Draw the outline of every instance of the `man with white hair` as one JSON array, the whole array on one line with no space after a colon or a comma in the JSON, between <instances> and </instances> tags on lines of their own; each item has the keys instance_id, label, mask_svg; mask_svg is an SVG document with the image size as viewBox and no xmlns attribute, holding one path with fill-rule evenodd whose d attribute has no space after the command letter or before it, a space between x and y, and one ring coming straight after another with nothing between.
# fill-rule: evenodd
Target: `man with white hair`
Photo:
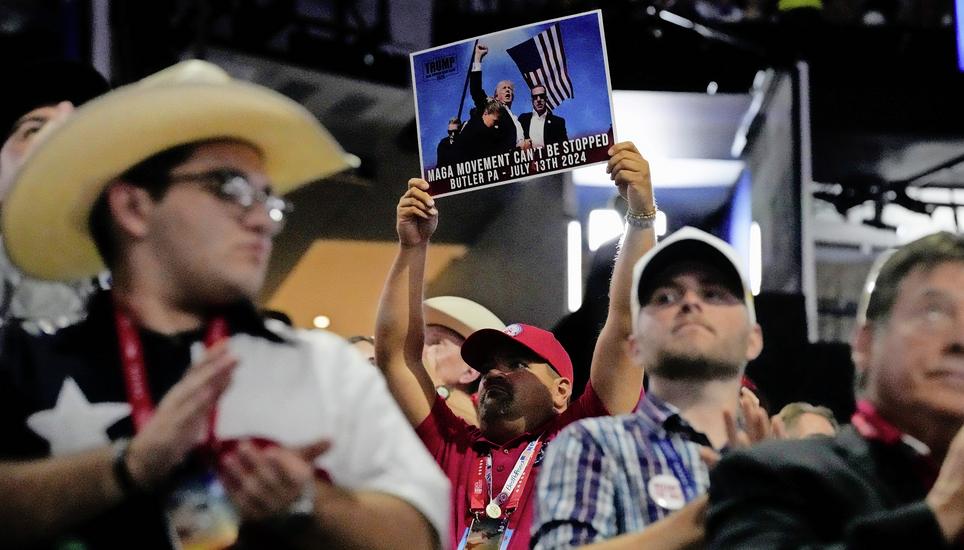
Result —
<instances>
[{"instance_id":1,"label":"man with white hair","mask_svg":"<svg viewBox=\"0 0 964 550\"><path fill-rule=\"evenodd\" d=\"M509 80L500 80L496 85L492 99L496 100L500 106L500 115L497 120L498 138L498 149L494 152L502 152L509 151L518 146L522 146L524 142L524 132L517 116L511 111L515 96L515 90L513 82ZM483 90L482 77L482 61L489 51L486 45L480 43L475 46L473 53L473 63L470 69L469 78L470 91L478 116L481 116L489 99Z\"/></svg>"},{"instance_id":2,"label":"man with white hair","mask_svg":"<svg viewBox=\"0 0 964 550\"><path fill-rule=\"evenodd\" d=\"M339 337L322 331L298 331L262 320L252 304L263 282L273 242L291 205L279 195L348 167L345 153L307 110L273 90L235 80L208 62L187 61L86 104L41 142L21 169L2 210L3 234L11 259L29 275L52 280L90 276L106 266L113 272L113 289L93 297L87 319L50 335L35 336L13 329L7 334L0 363L0 508L0 546L80 545L85 548L368 547L434 548L446 532L448 484L401 414L378 371Z\"/></svg>"}]
</instances>

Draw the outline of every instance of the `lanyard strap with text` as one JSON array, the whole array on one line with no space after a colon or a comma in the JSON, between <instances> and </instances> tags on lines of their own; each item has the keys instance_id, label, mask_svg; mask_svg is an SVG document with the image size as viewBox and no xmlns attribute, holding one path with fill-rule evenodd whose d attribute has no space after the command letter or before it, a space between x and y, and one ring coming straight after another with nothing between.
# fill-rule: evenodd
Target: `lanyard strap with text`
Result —
<instances>
[{"instance_id":1,"label":"lanyard strap with text","mask_svg":"<svg viewBox=\"0 0 964 550\"><path fill-rule=\"evenodd\" d=\"M148 387L143 348L137 329L131 318L119 307L115 306L115 317L121 360L128 400L131 406L135 433L140 431L152 417L155 407ZM219 341L228 337L227 324L223 317L215 317L209 321L204 340L205 346L209 348ZM209 428L209 442L213 441L216 408L212 410Z\"/></svg>"},{"instance_id":2,"label":"lanyard strap with text","mask_svg":"<svg viewBox=\"0 0 964 550\"><path fill-rule=\"evenodd\" d=\"M673 477L677 480L684 502L690 502L696 495L696 484L688 469L683 465L680 457L672 443L658 436L654 436L649 439L653 445L659 449L659 454L663 455ZM661 510L655 498L647 498L646 504L650 522L659 521L665 514Z\"/></svg>"},{"instance_id":3,"label":"lanyard strap with text","mask_svg":"<svg viewBox=\"0 0 964 550\"><path fill-rule=\"evenodd\" d=\"M681 457L677 452L671 441L659 437L655 437L650 440L659 447L673 475L680 483L686 501L688 502L694 499L697 495L697 490L696 483L688 469L683 465Z\"/></svg>"},{"instance_id":4,"label":"lanyard strap with text","mask_svg":"<svg viewBox=\"0 0 964 550\"><path fill-rule=\"evenodd\" d=\"M474 513L478 514L484 511L486 515L494 519L511 513L518 507L526 480L530 477L533 466L543 443L541 437L529 443L517 460L502 489L496 496L492 497L492 457L491 452L479 457L472 492L470 496L470 510Z\"/></svg>"},{"instance_id":5,"label":"lanyard strap with text","mask_svg":"<svg viewBox=\"0 0 964 550\"><path fill-rule=\"evenodd\" d=\"M657 445L666 460L666 464L669 468L675 478L680 482L680 486L683 490L683 495L688 503L696 497L696 482L688 469L683 464L683 460L676 451L676 447L674 447L672 442L660 437L655 437L650 440Z\"/></svg>"}]
</instances>

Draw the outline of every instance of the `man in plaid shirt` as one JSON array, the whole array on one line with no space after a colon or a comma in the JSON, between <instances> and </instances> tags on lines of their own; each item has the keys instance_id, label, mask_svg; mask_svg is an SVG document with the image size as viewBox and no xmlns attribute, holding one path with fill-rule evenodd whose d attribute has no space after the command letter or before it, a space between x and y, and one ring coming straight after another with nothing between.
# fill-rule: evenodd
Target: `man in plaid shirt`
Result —
<instances>
[{"instance_id":1,"label":"man in plaid shirt","mask_svg":"<svg viewBox=\"0 0 964 550\"><path fill-rule=\"evenodd\" d=\"M740 387L744 368L762 349L762 332L756 322L749 286L732 247L719 239L694 228L683 228L641 258L635 265L632 296L634 357L650 376L649 390L635 413L623 416L591 418L575 423L562 432L549 447L537 487L537 504L532 533L533 547L540 550L576 547L631 533L621 539L629 548L658 541L661 548L684 547L702 538L702 518L710 475L702 457L728 444L738 433L736 417L742 409L753 422L752 433L766 432L766 416L760 414L754 396Z\"/></svg>"}]
</instances>

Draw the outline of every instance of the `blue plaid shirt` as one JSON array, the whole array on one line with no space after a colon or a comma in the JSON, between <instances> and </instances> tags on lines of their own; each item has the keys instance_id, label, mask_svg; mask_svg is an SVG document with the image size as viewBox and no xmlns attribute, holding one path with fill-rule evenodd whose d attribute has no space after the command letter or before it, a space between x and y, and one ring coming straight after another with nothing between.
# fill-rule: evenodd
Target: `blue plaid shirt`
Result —
<instances>
[{"instance_id":1,"label":"blue plaid shirt","mask_svg":"<svg viewBox=\"0 0 964 550\"><path fill-rule=\"evenodd\" d=\"M695 484L695 495L705 493L709 486L709 471L699 455L700 445L710 445L705 435L694 430L679 414L678 409L654 396L648 394L633 414L614 417L601 417L582 420L567 427L548 446L537 486L537 503L532 526L532 547L538 550L569 548L600 541L627 533L641 531L653 522L652 516L660 519L673 512L657 505L648 495L647 484L656 474L674 475L664 448L650 442L654 438L667 442Z\"/></svg>"}]
</instances>

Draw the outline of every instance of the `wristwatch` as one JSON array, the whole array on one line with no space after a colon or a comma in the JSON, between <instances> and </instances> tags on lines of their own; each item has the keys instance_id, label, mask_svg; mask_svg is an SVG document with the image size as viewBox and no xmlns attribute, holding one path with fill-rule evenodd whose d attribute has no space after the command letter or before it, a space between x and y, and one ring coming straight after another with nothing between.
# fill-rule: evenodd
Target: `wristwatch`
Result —
<instances>
[{"instance_id":1,"label":"wristwatch","mask_svg":"<svg viewBox=\"0 0 964 550\"><path fill-rule=\"evenodd\" d=\"M125 498L129 498L146 493L134 480L129 469L127 462L127 458L131 440L130 438L121 438L116 440L112 443L113 455L112 470L115 478Z\"/></svg>"},{"instance_id":2,"label":"wristwatch","mask_svg":"<svg viewBox=\"0 0 964 550\"><path fill-rule=\"evenodd\" d=\"M316 491L314 479L307 482L300 496L288 509L288 514L292 516L314 516Z\"/></svg>"}]
</instances>

